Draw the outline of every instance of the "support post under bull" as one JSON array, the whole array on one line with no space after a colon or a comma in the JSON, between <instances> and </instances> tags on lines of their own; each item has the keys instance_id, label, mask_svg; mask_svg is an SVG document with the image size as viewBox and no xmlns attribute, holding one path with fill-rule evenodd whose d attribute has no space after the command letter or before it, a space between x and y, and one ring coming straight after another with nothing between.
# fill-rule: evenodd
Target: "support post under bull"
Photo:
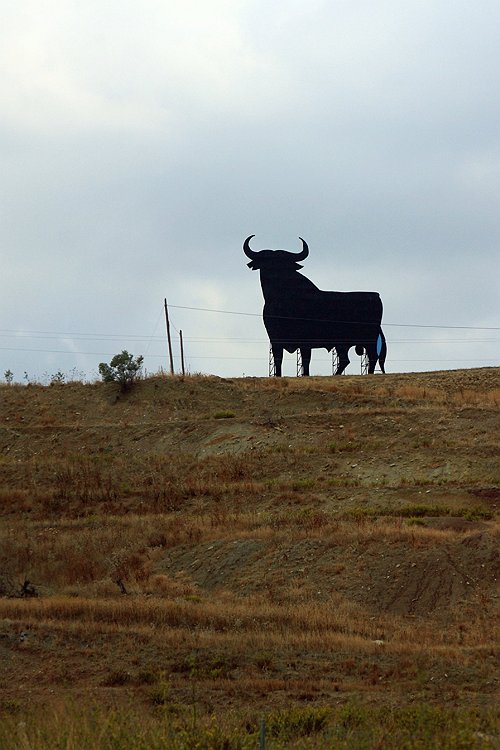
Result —
<instances>
[{"instance_id":1,"label":"support post under bull","mask_svg":"<svg viewBox=\"0 0 500 750\"><path fill-rule=\"evenodd\" d=\"M297 358L296 371L297 377L301 377L304 375L302 359L301 350L297 348Z\"/></svg>"},{"instance_id":2,"label":"support post under bull","mask_svg":"<svg viewBox=\"0 0 500 750\"><path fill-rule=\"evenodd\" d=\"M269 352L268 367L269 377L274 377L276 374L274 358L272 350L272 349L271 345L269 348Z\"/></svg>"}]
</instances>

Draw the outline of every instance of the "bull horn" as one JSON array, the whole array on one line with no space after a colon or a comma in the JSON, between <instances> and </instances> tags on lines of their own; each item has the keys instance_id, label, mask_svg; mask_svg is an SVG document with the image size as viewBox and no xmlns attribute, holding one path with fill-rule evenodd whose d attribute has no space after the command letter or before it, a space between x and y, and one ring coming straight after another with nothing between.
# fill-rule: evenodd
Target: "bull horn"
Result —
<instances>
[{"instance_id":1,"label":"bull horn","mask_svg":"<svg viewBox=\"0 0 500 750\"><path fill-rule=\"evenodd\" d=\"M299 238L303 245L303 249L300 253L296 254L294 254L294 258L297 262L305 260L308 257L309 251L308 245L305 240L300 237Z\"/></svg>"},{"instance_id":2,"label":"bull horn","mask_svg":"<svg viewBox=\"0 0 500 750\"><path fill-rule=\"evenodd\" d=\"M252 260L255 260L259 254L259 253L251 250L250 247L250 240L256 235L251 235L245 239L243 246L243 249L246 256Z\"/></svg>"}]
</instances>

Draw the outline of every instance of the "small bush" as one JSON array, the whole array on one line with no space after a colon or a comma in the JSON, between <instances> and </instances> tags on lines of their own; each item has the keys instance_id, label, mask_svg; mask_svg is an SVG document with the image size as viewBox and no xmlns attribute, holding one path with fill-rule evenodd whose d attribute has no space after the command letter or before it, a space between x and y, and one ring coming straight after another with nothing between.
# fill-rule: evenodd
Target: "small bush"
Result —
<instances>
[{"instance_id":1,"label":"small bush","mask_svg":"<svg viewBox=\"0 0 500 750\"><path fill-rule=\"evenodd\" d=\"M109 364L105 363L99 363L99 372L104 382L114 382L118 383L122 392L130 389L137 378L142 367L144 357L139 355L136 359L124 349L120 354L115 355Z\"/></svg>"}]
</instances>

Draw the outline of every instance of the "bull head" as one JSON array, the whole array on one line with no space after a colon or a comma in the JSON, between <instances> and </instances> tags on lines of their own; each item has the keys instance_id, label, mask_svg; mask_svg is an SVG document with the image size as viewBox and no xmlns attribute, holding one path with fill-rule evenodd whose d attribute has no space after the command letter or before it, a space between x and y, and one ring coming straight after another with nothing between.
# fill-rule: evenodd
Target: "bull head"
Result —
<instances>
[{"instance_id":1,"label":"bull head","mask_svg":"<svg viewBox=\"0 0 500 750\"><path fill-rule=\"evenodd\" d=\"M300 237L303 247L302 251L297 253L281 250L269 250L253 251L250 247L250 240L256 235L251 235L244 240L243 249L246 256L252 260L246 265L253 270L264 268L297 270L303 267L298 262L305 260L310 252L307 243Z\"/></svg>"}]
</instances>

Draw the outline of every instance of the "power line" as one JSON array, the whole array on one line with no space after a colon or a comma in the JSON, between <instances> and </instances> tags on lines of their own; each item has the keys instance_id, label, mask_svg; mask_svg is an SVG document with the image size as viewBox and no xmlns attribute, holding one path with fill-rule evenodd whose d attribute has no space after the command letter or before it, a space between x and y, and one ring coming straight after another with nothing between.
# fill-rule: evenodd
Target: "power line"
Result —
<instances>
[{"instance_id":1,"label":"power line","mask_svg":"<svg viewBox=\"0 0 500 750\"><path fill-rule=\"evenodd\" d=\"M487 343L495 343L500 342L500 339L494 338L479 339L475 338L447 339L434 339L430 338L424 339L392 339L387 339L387 344L435 344L464 344ZM191 337L186 337L185 340L191 343L207 343L220 344L227 343L232 345L237 344L261 344L270 341L266 338L258 339L232 338ZM312 339L304 339L304 343L311 343L320 340Z\"/></svg>"},{"instance_id":2,"label":"power line","mask_svg":"<svg viewBox=\"0 0 500 750\"><path fill-rule=\"evenodd\" d=\"M397 327L424 328L450 329L469 330L500 330L500 326L495 327L464 326L425 324L402 324L390 323L383 321L384 327L388 326ZM235 315L249 316L254 317L262 317L262 314L206 308L202 308L177 305L170 305L171 308L180 309ZM327 319L310 318L287 316L268 316L278 318L281 320L295 320L331 323L359 324L360 321L343 321Z\"/></svg>"},{"instance_id":3,"label":"power line","mask_svg":"<svg viewBox=\"0 0 500 750\"><path fill-rule=\"evenodd\" d=\"M55 353L68 354L79 355L102 356L112 356L117 353L103 352L85 352L69 350L60 350L27 348L7 347L0 347L0 351L26 352L37 353ZM150 356L164 356L162 355L147 355Z\"/></svg>"},{"instance_id":4,"label":"power line","mask_svg":"<svg viewBox=\"0 0 500 750\"><path fill-rule=\"evenodd\" d=\"M32 349L27 348L18 349L14 348L0 347L0 351L9 351L39 353L52 353L78 355L97 356L112 356L112 352L85 352L66 350ZM438 361L447 362L497 362L497 359L475 358L443 358L425 358L397 359L391 358L391 362L434 362ZM220 356L215 354L213 355L191 355L188 359L197 360L244 360L261 361L262 357L246 357ZM164 354L148 354L147 357L154 358L164 359ZM319 358L315 361L322 362L331 361L324 358ZM175 360L178 357L174 356Z\"/></svg>"},{"instance_id":5,"label":"power line","mask_svg":"<svg viewBox=\"0 0 500 750\"><path fill-rule=\"evenodd\" d=\"M149 348L154 338L159 339L159 337L155 337L154 335L161 319L163 312L163 310L161 310L152 333L147 344L145 355L149 352Z\"/></svg>"},{"instance_id":6,"label":"power line","mask_svg":"<svg viewBox=\"0 0 500 750\"><path fill-rule=\"evenodd\" d=\"M107 337L94 338L90 335L72 334L34 335L27 333L20 335L0 333L0 337L4 338L54 340L60 340L66 338L79 341L120 341L129 340L134 342L147 344L146 354L152 342L162 342L166 340L164 336L136 337L125 334L111 338ZM391 344L412 344L423 343L436 344L489 343L499 343L500 339L496 338L473 338L439 339L428 338L414 339L391 339L386 340ZM237 344L260 344L268 342L268 338L220 337L212 337L195 336L191 337L184 337L185 341L192 343Z\"/></svg>"},{"instance_id":7,"label":"power line","mask_svg":"<svg viewBox=\"0 0 500 750\"><path fill-rule=\"evenodd\" d=\"M148 343L148 347L152 341L164 341L164 336L130 334L126 333L120 334L98 334L69 332L59 333L55 332L23 331L10 331L6 329L0 329L0 337L21 339L25 338L42 340L71 338L73 340L121 341L128 340ZM496 338L480 338L441 339L426 338L422 339L390 339L390 343L464 343L473 342L487 343L500 341ZM189 336L184 339L192 343L203 342L221 343L225 342L232 343L261 343L269 340L265 338L222 337ZM469 330L498 330L495 328L483 328L470 326ZM442 328L439 326L427 326L435 328Z\"/></svg>"},{"instance_id":8,"label":"power line","mask_svg":"<svg viewBox=\"0 0 500 750\"><path fill-rule=\"evenodd\" d=\"M137 334L116 334L94 333L70 332L36 331L9 329L0 329L0 336L12 336L36 338L62 337L99 339L118 340L125 338L143 340L151 338L145 334L141 335ZM154 337L159 339L164 337Z\"/></svg>"},{"instance_id":9,"label":"power line","mask_svg":"<svg viewBox=\"0 0 500 750\"><path fill-rule=\"evenodd\" d=\"M500 342L499 338L468 338L446 339L421 338L419 339L392 339L386 339L391 345L398 344L465 344L488 343L496 343ZM267 338L219 337L209 337L195 336L193 337L184 337L184 340L193 343L197 343L228 344L232 345L241 344L247 345L252 344L262 344L268 342ZM25 339L54 340L59 341L70 336L44 336L36 335L16 336L5 334L0 334L0 337L7 338ZM147 343L146 354L152 342L164 342L165 336L153 336L148 338L138 338L134 343ZM104 339L81 338L76 335L71 337L72 340L81 341L90 341L95 340L104 342L109 341L119 341L130 340L130 337L125 334L117 339ZM314 339L308 339L309 343L315 341Z\"/></svg>"},{"instance_id":10,"label":"power line","mask_svg":"<svg viewBox=\"0 0 500 750\"><path fill-rule=\"evenodd\" d=\"M387 339L388 346L438 345L449 345L468 346L500 342L500 339L478 339L462 338L460 339ZM186 338L190 343L205 344L234 346L238 344L243 344L249 348L253 345L269 345L269 339L242 339L220 338L216 339L199 337L201 338ZM76 351L71 349L57 350L46 348L23 347L15 346L10 347L0 346L0 351L55 353L70 353L83 355L106 356L114 354L109 352L83 351ZM310 339L304 340L303 344L308 344L313 348L326 348L323 341ZM149 348L154 338L150 338L144 356L164 356L149 354ZM164 337L154 337L155 341L164 341ZM215 358L219 356L215 353L210 356ZM30 338L39 338L44 339L44 337L26 337ZM317 342L321 345L316 346Z\"/></svg>"},{"instance_id":11,"label":"power line","mask_svg":"<svg viewBox=\"0 0 500 750\"><path fill-rule=\"evenodd\" d=\"M500 339L491 338L477 339L471 338L449 339L440 339L425 338L421 339L387 339L388 346L441 345L471 346L498 343ZM211 344L218 347L226 345L227 346L243 345L249 348L253 345L269 345L268 339L262 339L193 337L185 340L192 344ZM76 355L101 356L113 355L113 352L89 351L77 351L70 349L59 350L55 349L14 346L10 347L0 346L0 351L44 353L71 353ZM162 355L149 354L149 350L153 341L164 341L164 337L150 337L148 341L144 356L164 356ZM314 348L325 348L323 342L315 339L309 339L303 342ZM36 338L44 340L45 336L27 336L28 339ZM103 343L115 339L98 339ZM215 353L208 358L216 358L220 356ZM78 339L83 341L92 339ZM55 336L56 339L64 338ZM124 334L123 339L128 338ZM315 346L317 342L321 346Z\"/></svg>"}]
</instances>

